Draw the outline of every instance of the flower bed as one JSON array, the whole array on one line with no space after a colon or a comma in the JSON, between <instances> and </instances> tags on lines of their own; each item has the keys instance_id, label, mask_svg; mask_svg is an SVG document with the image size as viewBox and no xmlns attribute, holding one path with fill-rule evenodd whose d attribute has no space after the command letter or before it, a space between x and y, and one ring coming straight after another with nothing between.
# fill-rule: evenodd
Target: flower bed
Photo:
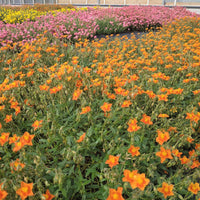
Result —
<instances>
[{"instance_id":1,"label":"flower bed","mask_svg":"<svg viewBox=\"0 0 200 200\"><path fill-rule=\"evenodd\" d=\"M199 173L200 161L199 163L200 149L199 137L200 131L200 101L199 74L200 18L191 17L177 20L163 26L159 32L154 33L150 32L139 40L135 40L135 36L109 41L109 37L91 41L84 39L71 45L57 37L52 37L50 42L46 34L41 32L33 42L6 43L0 47L0 164L0 199L60 199L75 200L94 199L111 200L146 199L196 200L200 199ZM94 13L99 11L91 9Z\"/></svg>"},{"instance_id":2,"label":"flower bed","mask_svg":"<svg viewBox=\"0 0 200 200\"><path fill-rule=\"evenodd\" d=\"M85 10L66 12L58 12L54 15L50 14L43 15L38 18L34 17L35 21L30 21L32 20L25 21L20 24L4 24L2 21L0 24L1 33L0 31L0 44L4 45L6 42L12 42L10 43L21 41L25 42L34 40L34 39L45 31L47 36L49 40L55 40L52 38L58 38L64 40L78 41L79 39L92 38L99 34L103 34L120 33L124 31L144 31L153 28L159 27L166 23L185 16L197 16L199 15L190 12L183 8L175 8L171 9L167 7L153 7L149 6L145 7L135 6L130 6L132 7L117 8L99 9L89 8Z\"/></svg>"},{"instance_id":3,"label":"flower bed","mask_svg":"<svg viewBox=\"0 0 200 200\"><path fill-rule=\"evenodd\" d=\"M40 5L35 4L34 6L23 6L7 7L1 6L0 9L0 20L6 23L16 24L17 23L22 23L22 22L27 20L28 19L31 21L35 21L35 18L41 16L41 15L45 15L50 12L54 15L58 12L64 12L68 11L68 12L77 10L78 11L79 9L69 5L65 6L56 5ZM84 9L86 8L81 8L82 9L80 10Z\"/></svg>"}]
</instances>

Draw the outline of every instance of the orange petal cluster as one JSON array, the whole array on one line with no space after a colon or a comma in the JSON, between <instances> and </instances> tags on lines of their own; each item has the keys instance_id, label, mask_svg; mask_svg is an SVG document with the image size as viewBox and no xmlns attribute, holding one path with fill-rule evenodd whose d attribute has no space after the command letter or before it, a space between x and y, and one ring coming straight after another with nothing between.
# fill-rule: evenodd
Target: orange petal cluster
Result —
<instances>
[{"instance_id":1,"label":"orange petal cluster","mask_svg":"<svg viewBox=\"0 0 200 200\"><path fill-rule=\"evenodd\" d=\"M169 132L162 130L157 130L158 135L156 139L156 143L157 142L161 145L165 142L169 140L170 136L169 137Z\"/></svg>"},{"instance_id":2,"label":"orange petal cluster","mask_svg":"<svg viewBox=\"0 0 200 200\"><path fill-rule=\"evenodd\" d=\"M3 184L2 182L0 185L0 198L1 200L5 199L8 194L5 190L1 190L3 189L1 188Z\"/></svg>"},{"instance_id":3,"label":"orange petal cluster","mask_svg":"<svg viewBox=\"0 0 200 200\"><path fill-rule=\"evenodd\" d=\"M173 159L172 154L171 156L171 151L168 149L164 149L166 148L161 147L159 152L158 152L155 154L161 158L161 163L162 163L168 158L169 159Z\"/></svg>"},{"instance_id":4,"label":"orange petal cluster","mask_svg":"<svg viewBox=\"0 0 200 200\"><path fill-rule=\"evenodd\" d=\"M2 134L1 132L0 141L1 146L3 146L9 139L8 140L10 133L7 133L3 132Z\"/></svg>"},{"instance_id":5,"label":"orange petal cluster","mask_svg":"<svg viewBox=\"0 0 200 200\"><path fill-rule=\"evenodd\" d=\"M143 114L143 117L140 121L144 123L144 124L151 125L154 123L151 121L151 117L146 115L147 114Z\"/></svg>"},{"instance_id":6,"label":"orange petal cluster","mask_svg":"<svg viewBox=\"0 0 200 200\"><path fill-rule=\"evenodd\" d=\"M32 126L34 129L34 131L39 128L43 126L42 125L43 120L38 121L37 119L32 125Z\"/></svg>"},{"instance_id":7,"label":"orange petal cluster","mask_svg":"<svg viewBox=\"0 0 200 200\"><path fill-rule=\"evenodd\" d=\"M123 196L122 198L122 194L123 188L122 187L118 187L117 190L113 189L109 189L109 195L107 199L105 200L124 200Z\"/></svg>"},{"instance_id":8,"label":"orange petal cluster","mask_svg":"<svg viewBox=\"0 0 200 200\"><path fill-rule=\"evenodd\" d=\"M77 143L79 143L83 141L86 135L86 133L83 133L79 138L77 141Z\"/></svg>"},{"instance_id":9,"label":"orange petal cluster","mask_svg":"<svg viewBox=\"0 0 200 200\"><path fill-rule=\"evenodd\" d=\"M34 195L32 191L33 187L33 183L29 183L29 184L22 181L21 184L21 188L20 188L15 192L22 198L20 199L24 200L29 196L33 196Z\"/></svg>"},{"instance_id":10,"label":"orange petal cluster","mask_svg":"<svg viewBox=\"0 0 200 200\"><path fill-rule=\"evenodd\" d=\"M26 145L32 146L32 144L33 146L32 141L35 135L31 135L27 132L26 132L20 137L19 141L14 142L14 146L15 145L13 149L13 152L17 152L18 151L24 147Z\"/></svg>"},{"instance_id":11,"label":"orange petal cluster","mask_svg":"<svg viewBox=\"0 0 200 200\"><path fill-rule=\"evenodd\" d=\"M106 160L105 164L108 164L111 169L115 166L119 164L118 160L119 162L119 157L121 156L117 156L109 155L109 159L107 160Z\"/></svg>"},{"instance_id":12,"label":"orange petal cluster","mask_svg":"<svg viewBox=\"0 0 200 200\"><path fill-rule=\"evenodd\" d=\"M135 132L141 128L141 127L137 125L137 120L135 119L130 119L128 123L128 127L129 126L127 130L129 132Z\"/></svg>"},{"instance_id":13,"label":"orange petal cluster","mask_svg":"<svg viewBox=\"0 0 200 200\"><path fill-rule=\"evenodd\" d=\"M48 191L47 189L45 194L42 194L42 195L45 199L46 200L52 200L55 196L52 194L51 194L49 190Z\"/></svg>"},{"instance_id":14,"label":"orange petal cluster","mask_svg":"<svg viewBox=\"0 0 200 200\"><path fill-rule=\"evenodd\" d=\"M91 110L90 106L87 106L82 108L82 112L79 114L82 114L80 115L85 114L91 111Z\"/></svg>"},{"instance_id":15,"label":"orange petal cluster","mask_svg":"<svg viewBox=\"0 0 200 200\"><path fill-rule=\"evenodd\" d=\"M104 104L100 107L105 113L111 111L112 104L110 103L104 102Z\"/></svg>"},{"instance_id":16,"label":"orange petal cluster","mask_svg":"<svg viewBox=\"0 0 200 200\"><path fill-rule=\"evenodd\" d=\"M139 174L137 170L133 170L132 172L129 170L125 169L124 172L124 177L122 179L123 182L129 182L132 188L133 189L138 188L143 191L148 184L150 183L150 180L146 178L144 173L140 174Z\"/></svg>"},{"instance_id":17,"label":"orange petal cluster","mask_svg":"<svg viewBox=\"0 0 200 200\"><path fill-rule=\"evenodd\" d=\"M199 183L191 183L188 188L188 191L192 192L193 194L197 194L200 190L200 188Z\"/></svg>"},{"instance_id":18,"label":"orange petal cluster","mask_svg":"<svg viewBox=\"0 0 200 200\"><path fill-rule=\"evenodd\" d=\"M135 156L139 156L140 154L139 150L140 148L141 147L136 147L133 145L132 144L128 150L129 154L130 152L133 157Z\"/></svg>"},{"instance_id":19,"label":"orange petal cluster","mask_svg":"<svg viewBox=\"0 0 200 200\"><path fill-rule=\"evenodd\" d=\"M163 187L156 189L163 194L166 199L168 196L173 196L174 195L173 191L172 191L174 186L171 184L170 185L165 182L164 183L163 181L162 186Z\"/></svg>"},{"instance_id":20,"label":"orange petal cluster","mask_svg":"<svg viewBox=\"0 0 200 200\"><path fill-rule=\"evenodd\" d=\"M19 171L25 167L25 164L21 163L19 159L17 159L11 163L10 162L10 166L13 170L18 171Z\"/></svg>"}]
</instances>

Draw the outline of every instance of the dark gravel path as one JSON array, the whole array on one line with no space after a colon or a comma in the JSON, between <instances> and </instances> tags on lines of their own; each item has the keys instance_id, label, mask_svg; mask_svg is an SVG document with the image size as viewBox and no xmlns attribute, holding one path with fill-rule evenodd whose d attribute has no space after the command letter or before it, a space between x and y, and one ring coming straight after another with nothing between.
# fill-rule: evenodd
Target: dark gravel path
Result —
<instances>
[{"instance_id":1,"label":"dark gravel path","mask_svg":"<svg viewBox=\"0 0 200 200\"><path fill-rule=\"evenodd\" d=\"M132 34L134 34L137 40L138 39L139 39L144 35L148 34L148 32L144 32L134 31L135 32L130 32L122 33L107 35L98 35L97 34L96 39L106 38L108 35L109 37L109 39L110 41L115 39L116 37L121 38L124 36L127 36L129 40L131 38Z\"/></svg>"}]
</instances>

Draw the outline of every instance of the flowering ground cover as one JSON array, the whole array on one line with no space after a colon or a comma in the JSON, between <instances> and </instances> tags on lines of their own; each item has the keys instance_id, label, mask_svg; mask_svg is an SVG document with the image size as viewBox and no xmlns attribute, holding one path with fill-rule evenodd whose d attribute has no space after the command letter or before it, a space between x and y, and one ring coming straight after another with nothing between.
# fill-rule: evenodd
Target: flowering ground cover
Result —
<instances>
[{"instance_id":1,"label":"flowering ground cover","mask_svg":"<svg viewBox=\"0 0 200 200\"><path fill-rule=\"evenodd\" d=\"M41 16L41 15L45 15L50 12L54 15L58 12L62 12L79 10L81 10L70 5L65 6L55 5L44 5L36 4L33 6L26 6L28 5L11 7L4 6L0 6L0 20L6 23L11 24L22 23L22 22L27 20L28 19L31 21L35 21L35 18ZM86 8L82 8L80 9L84 9Z\"/></svg>"},{"instance_id":2,"label":"flowering ground cover","mask_svg":"<svg viewBox=\"0 0 200 200\"><path fill-rule=\"evenodd\" d=\"M130 38L116 39L109 42L109 36L100 40L80 40L71 45L70 41L61 40L57 37L47 37L46 32L41 32L33 42L6 42L0 48L0 199L28 199L32 200L43 199L61 199L72 200L76 199L129 200L135 199L140 200L154 199L159 200L169 199L200 200L200 174L199 170L200 162L200 88L199 80L200 70L200 18L195 16L182 18L166 24L156 33L150 32L137 41L134 35Z\"/></svg>"},{"instance_id":3,"label":"flowering ground cover","mask_svg":"<svg viewBox=\"0 0 200 200\"><path fill-rule=\"evenodd\" d=\"M80 11L73 10L70 12L56 12L54 13L50 12L37 18L36 16L43 14L36 10L25 10L13 12L9 11L10 14L3 16L4 21L0 22L0 44L3 45L8 42L14 42L23 41L23 42L35 40L37 36L46 32L45 36L50 40L54 40L54 38L58 38L61 40L65 40L78 41L79 39L92 38L96 35L103 34L120 33L126 31L144 31L151 28L159 27L168 22L186 16L197 16L197 14L192 13L183 8L178 8L171 9L167 7L153 7L149 6L145 7L135 6L129 6L131 7L102 9L93 8L89 8L85 10L78 10ZM13 24L9 24L16 21L21 23ZM2 13L6 13L4 9Z\"/></svg>"}]
</instances>

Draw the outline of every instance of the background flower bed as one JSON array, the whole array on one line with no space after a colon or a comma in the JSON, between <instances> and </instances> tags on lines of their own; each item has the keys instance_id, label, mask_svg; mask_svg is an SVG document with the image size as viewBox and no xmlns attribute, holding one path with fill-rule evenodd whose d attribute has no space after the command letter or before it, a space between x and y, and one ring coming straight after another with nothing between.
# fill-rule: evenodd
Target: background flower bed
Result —
<instances>
[{"instance_id":1,"label":"background flower bed","mask_svg":"<svg viewBox=\"0 0 200 200\"><path fill-rule=\"evenodd\" d=\"M22 23L22 22L27 20L28 19L32 21L35 21L35 18L50 12L53 14L54 14L57 12L61 12L75 10L81 10L70 5L65 5L67 6L61 5L47 5L35 4L34 6L30 5L18 6L11 7L5 6L0 6L0 20L6 23L16 24L17 23ZM86 8L82 8L80 9L84 9Z\"/></svg>"},{"instance_id":2,"label":"background flower bed","mask_svg":"<svg viewBox=\"0 0 200 200\"><path fill-rule=\"evenodd\" d=\"M55 12L54 14L48 13L37 18L34 14L32 22L30 16L28 20L29 21L25 21L20 24L6 24L0 21L0 44L3 45L8 42L12 43L15 42L22 41L24 42L34 40L38 36L44 32L46 32L46 35L51 42L54 38L58 38L62 40L78 41L79 39L92 38L96 35L103 34L120 33L126 31L145 31L151 28L159 27L168 22L184 16L197 16L199 15L190 12L183 8L178 7L171 9L167 7L153 7L149 6L145 7L135 6L130 6L132 7L100 9L102 8L87 8L85 11L83 10L67 12ZM13 15L8 15L7 21L16 21ZM36 15L39 15L38 11L32 10L32 12L36 12ZM19 21L26 19L26 14L24 19L22 16ZM22 11L18 11L19 13Z\"/></svg>"},{"instance_id":3,"label":"background flower bed","mask_svg":"<svg viewBox=\"0 0 200 200\"><path fill-rule=\"evenodd\" d=\"M83 40L71 45L53 36L50 42L45 34L40 34L33 43L6 44L0 48L0 81L0 158L0 179L1 187L0 194L8 199L22 199L27 197L31 199L53 198L58 199L114 199L114 195L119 199L180 199L199 199L199 137L200 125L199 50L200 18L193 17L179 20L166 25L158 32L154 34L151 32L139 40L135 40L134 36L130 39L118 39L109 42L107 38L96 41Z\"/></svg>"}]
</instances>

